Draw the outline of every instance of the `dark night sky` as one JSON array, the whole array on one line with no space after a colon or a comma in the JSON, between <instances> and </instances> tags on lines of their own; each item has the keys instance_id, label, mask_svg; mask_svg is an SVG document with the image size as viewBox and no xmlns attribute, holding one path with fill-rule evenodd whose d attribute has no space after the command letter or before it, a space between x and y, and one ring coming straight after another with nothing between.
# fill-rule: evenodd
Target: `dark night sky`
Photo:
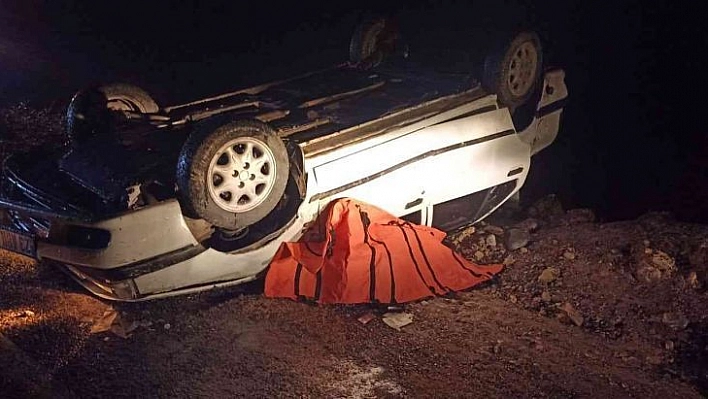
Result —
<instances>
[{"instance_id":1,"label":"dark night sky","mask_svg":"<svg viewBox=\"0 0 708 399\"><path fill-rule=\"evenodd\" d=\"M678 1L656 1L618 0L600 5L587 1L449 1L363 2L307 1L282 3L223 1L119 1L110 9L101 1L0 1L0 104L27 99L40 102L58 98L67 100L80 86L97 81L128 80L146 88L164 103L177 102L344 61L349 37L358 17L368 9L397 14L424 54L429 50L473 48L500 29L520 23L536 28L545 40L547 60L566 69L571 98L558 140L535 159L526 192L530 198L555 191L567 206L590 206L606 219L633 218L648 210L668 210L685 220L708 222L708 138L700 118L703 114L708 33L697 9Z\"/></svg>"}]
</instances>

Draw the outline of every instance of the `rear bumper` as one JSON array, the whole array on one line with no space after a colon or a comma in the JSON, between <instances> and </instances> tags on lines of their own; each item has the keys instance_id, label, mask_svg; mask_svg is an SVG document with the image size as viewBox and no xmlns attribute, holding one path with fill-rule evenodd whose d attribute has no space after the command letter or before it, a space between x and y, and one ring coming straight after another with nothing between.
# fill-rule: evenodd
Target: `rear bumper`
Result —
<instances>
[{"instance_id":1,"label":"rear bumper","mask_svg":"<svg viewBox=\"0 0 708 399\"><path fill-rule=\"evenodd\" d=\"M179 204L176 200L170 200L104 220L90 223L59 221L51 222L48 239L37 241L37 258L48 259L77 266L101 270L109 270L131 266L190 248L198 248L199 244L194 237L182 215ZM89 235L104 231L109 237L106 248L88 248L75 244L82 241L82 237L74 237L72 242L68 242L65 236L67 228L84 228L85 234Z\"/></svg>"},{"instance_id":2,"label":"rear bumper","mask_svg":"<svg viewBox=\"0 0 708 399\"><path fill-rule=\"evenodd\" d=\"M131 266L107 270L99 270L94 268L80 267L61 262L60 266L78 282L91 292L106 299L133 302L186 294L222 287L232 286L254 280L265 270L283 241L296 241L301 235L303 228L302 218L296 216L286 226L253 245L231 252L221 252L212 248L202 248L197 252L187 249L142 262Z\"/></svg>"},{"instance_id":3,"label":"rear bumper","mask_svg":"<svg viewBox=\"0 0 708 399\"><path fill-rule=\"evenodd\" d=\"M46 238L35 236L36 248L35 258L56 264L92 293L105 299L125 301L140 301L190 293L214 288L240 284L256 279L267 266L283 240L298 240L303 228L302 218L296 217L279 230L251 245L232 252L223 252L200 245L190 228L190 221L184 217L176 200L170 200L115 217L95 222L79 222L60 219L53 220ZM84 228L88 231L106 231L111 237L105 248L93 249L52 242L59 233L73 227Z\"/></svg>"},{"instance_id":4,"label":"rear bumper","mask_svg":"<svg viewBox=\"0 0 708 399\"><path fill-rule=\"evenodd\" d=\"M32 251L20 250L17 244L6 239L0 240L0 247L57 264L93 293L106 299L135 300L145 296L135 282L137 278L193 258L206 250L195 238L186 221L176 200L170 200L92 223L67 212L51 212L17 202L6 201L1 205L5 212L17 212L25 220L41 218L48 231L22 231L21 235L32 242ZM6 234L15 235L21 234L17 228L9 227ZM5 219L3 225L12 227L13 219ZM160 287L152 287L159 292Z\"/></svg>"},{"instance_id":5,"label":"rear bumper","mask_svg":"<svg viewBox=\"0 0 708 399\"><path fill-rule=\"evenodd\" d=\"M86 289L95 295L105 299L126 302L140 302L150 300L195 293L211 289L228 287L237 285L255 280L258 276L257 274L227 281L190 286L185 288L176 289L169 291L147 292L141 292L134 278L119 281L103 280L95 276L80 270L70 265L62 264L58 266Z\"/></svg>"}]
</instances>

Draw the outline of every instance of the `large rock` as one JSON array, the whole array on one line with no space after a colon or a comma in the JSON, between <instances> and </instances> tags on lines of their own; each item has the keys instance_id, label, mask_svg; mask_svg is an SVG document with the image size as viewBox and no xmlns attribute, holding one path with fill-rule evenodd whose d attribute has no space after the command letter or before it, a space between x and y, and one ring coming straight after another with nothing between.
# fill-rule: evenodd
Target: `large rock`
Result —
<instances>
[{"instance_id":1,"label":"large rock","mask_svg":"<svg viewBox=\"0 0 708 399\"><path fill-rule=\"evenodd\" d=\"M705 239L693 245L689 252L688 257L689 263L691 267L696 274L698 279L704 280L708 279L708 239Z\"/></svg>"},{"instance_id":2,"label":"large rock","mask_svg":"<svg viewBox=\"0 0 708 399\"><path fill-rule=\"evenodd\" d=\"M529 231L523 229L517 228L511 228L506 231L504 237L504 244L508 251L513 251L526 246L531 238Z\"/></svg>"},{"instance_id":3,"label":"large rock","mask_svg":"<svg viewBox=\"0 0 708 399\"><path fill-rule=\"evenodd\" d=\"M576 310L570 303L566 302L559 309L563 312L559 314L561 321L568 323L572 323L578 326L582 326L584 322L584 318L579 311Z\"/></svg>"},{"instance_id":4,"label":"large rock","mask_svg":"<svg viewBox=\"0 0 708 399\"><path fill-rule=\"evenodd\" d=\"M547 267L549 268L544 269L542 273L538 276L538 281L542 283L550 283L556 280L560 277L560 272L558 269L551 267Z\"/></svg>"},{"instance_id":5,"label":"large rock","mask_svg":"<svg viewBox=\"0 0 708 399\"><path fill-rule=\"evenodd\" d=\"M696 290L700 290L702 287L702 283L697 274L696 271L691 271L687 277L686 280L686 284L691 288Z\"/></svg>"},{"instance_id":6,"label":"large rock","mask_svg":"<svg viewBox=\"0 0 708 399\"><path fill-rule=\"evenodd\" d=\"M572 249L565 250L563 254L563 258L567 260L571 260L571 261L576 259L576 255L574 249L570 248Z\"/></svg>"},{"instance_id":7,"label":"large rock","mask_svg":"<svg viewBox=\"0 0 708 399\"><path fill-rule=\"evenodd\" d=\"M528 210L528 217L550 222L555 221L563 217L565 213L561 204L554 193L535 202Z\"/></svg>"},{"instance_id":8,"label":"large rock","mask_svg":"<svg viewBox=\"0 0 708 399\"><path fill-rule=\"evenodd\" d=\"M477 261L481 261L483 260L485 256L484 252L478 250L474 253L474 257Z\"/></svg>"},{"instance_id":9,"label":"large rock","mask_svg":"<svg viewBox=\"0 0 708 399\"><path fill-rule=\"evenodd\" d=\"M501 227L494 225L488 225L483 228L485 232L500 236L504 234L504 229Z\"/></svg>"},{"instance_id":10,"label":"large rock","mask_svg":"<svg viewBox=\"0 0 708 399\"><path fill-rule=\"evenodd\" d=\"M487 246L492 247L492 248L497 246L496 236L494 234L490 234L486 237L485 241Z\"/></svg>"},{"instance_id":11,"label":"large rock","mask_svg":"<svg viewBox=\"0 0 708 399\"><path fill-rule=\"evenodd\" d=\"M674 259L666 253L661 251L655 250L651 255L650 260L651 264L658 269L663 272L671 273L676 270L676 263Z\"/></svg>"},{"instance_id":12,"label":"large rock","mask_svg":"<svg viewBox=\"0 0 708 399\"><path fill-rule=\"evenodd\" d=\"M653 282L668 278L674 275L677 270L675 259L669 255L662 251L646 248L639 256L636 274L639 279L645 282Z\"/></svg>"},{"instance_id":13,"label":"large rock","mask_svg":"<svg viewBox=\"0 0 708 399\"><path fill-rule=\"evenodd\" d=\"M539 225L538 221L532 218L528 218L516 224L514 227L532 232L533 232L538 229Z\"/></svg>"},{"instance_id":14,"label":"large rock","mask_svg":"<svg viewBox=\"0 0 708 399\"><path fill-rule=\"evenodd\" d=\"M455 233L453 237L451 237L451 241L453 245L457 247L457 246L461 245L464 241L472 237L476 230L474 226L468 226L462 230Z\"/></svg>"}]
</instances>

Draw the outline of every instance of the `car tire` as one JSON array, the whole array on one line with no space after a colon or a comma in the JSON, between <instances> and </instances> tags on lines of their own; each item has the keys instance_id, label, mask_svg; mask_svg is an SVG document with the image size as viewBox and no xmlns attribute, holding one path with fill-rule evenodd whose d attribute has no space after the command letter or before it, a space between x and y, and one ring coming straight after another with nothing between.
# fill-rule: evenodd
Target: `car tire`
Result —
<instances>
[{"instance_id":1,"label":"car tire","mask_svg":"<svg viewBox=\"0 0 708 399\"><path fill-rule=\"evenodd\" d=\"M111 130L112 115L112 111L128 111L142 113L157 113L160 109L158 105L147 92L136 86L123 83L116 83L84 89L75 94L68 107L66 116L67 138L70 143L76 143Z\"/></svg>"},{"instance_id":2,"label":"car tire","mask_svg":"<svg viewBox=\"0 0 708 399\"><path fill-rule=\"evenodd\" d=\"M249 226L263 219L274 209L283 196L289 176L289 158L285 145L273 129L266 124L258 121L244 120L227 122L218 118L201 125L192 133L183 146L178 160L177 171L178 196L187 216L203 219L217 227L229 230L239 230Z\"/></svg>"},{"instance_id":3,"label":"car tire","mask_svg":"<svg viewBox=\"0 0 708 399\"><path fill-rule=\"evenodd\" d=\"M408 58L408 48L402 38L399 30L394 21L380 16L367 18L356 27L351 39L349 49L349 56L350 62L366 69L374 67L380 64L388 57L399 55L404 58Z\"/></svg>"},{"instance_id":4,"label":"car tire","mask_svg":"<svg viewBox=\"0 0 708 399\"><path fill-rule=\"evenodd\" d=\"M512 112L526 102L532 95L538 86L543 66L543 57L540 39L536 33L531 31L523 31L517 35L505 45L489 54L485 59L482 83L484 88L488 91L497 94L498 100L501 104L510 108Z\"/></svg>"}]
</instances>

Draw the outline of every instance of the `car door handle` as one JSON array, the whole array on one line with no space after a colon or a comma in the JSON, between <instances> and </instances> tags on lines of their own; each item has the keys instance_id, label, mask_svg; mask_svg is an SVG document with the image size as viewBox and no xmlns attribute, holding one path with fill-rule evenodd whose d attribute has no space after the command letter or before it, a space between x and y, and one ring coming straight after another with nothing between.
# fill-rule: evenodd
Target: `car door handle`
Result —
<instances>
[{"instance_id":1,"label":"car door handle","mask_svg":"<svg viewBox=\"0 0 708 399\"><path fill-rule=\"evenodd\" d=\"M422 198L418 198L410 202L405 205L405 209L409 209L416 206L421 204L423 202L423 198L421 197Z\"/></svg>"}]
</instances>

